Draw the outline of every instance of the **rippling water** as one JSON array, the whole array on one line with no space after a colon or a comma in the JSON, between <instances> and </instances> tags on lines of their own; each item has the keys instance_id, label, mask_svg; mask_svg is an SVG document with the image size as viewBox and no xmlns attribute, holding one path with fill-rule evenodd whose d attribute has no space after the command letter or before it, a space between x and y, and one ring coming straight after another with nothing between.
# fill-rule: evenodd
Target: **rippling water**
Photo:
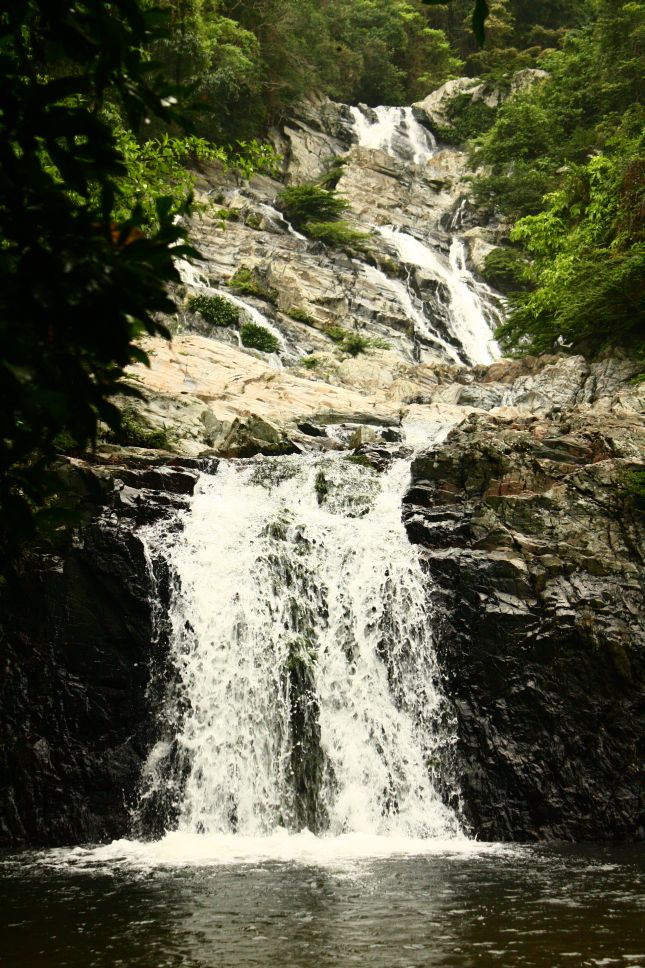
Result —
<instances>
[{"instance_id":1,"label":"rippling water","mask_svg":"<svg viewBox=\"0 0 645 968\"><path fill-rule=\"evenodd\" d=\"M645 968L645 853L642 848L489 848L465 854L430 853L420 856L360 857L350 850L320 856L301 851L298 859L253 861L249 855L221 864L144 863L114 849L111 858L92 852L49 852L0 855L0 964L17 968L72 966L76 968L166 968L244 968L248 966L310 968L359 965L371 968L419 968L423 966L540 966L625 966Z\"/></svg>"}]
</instances>

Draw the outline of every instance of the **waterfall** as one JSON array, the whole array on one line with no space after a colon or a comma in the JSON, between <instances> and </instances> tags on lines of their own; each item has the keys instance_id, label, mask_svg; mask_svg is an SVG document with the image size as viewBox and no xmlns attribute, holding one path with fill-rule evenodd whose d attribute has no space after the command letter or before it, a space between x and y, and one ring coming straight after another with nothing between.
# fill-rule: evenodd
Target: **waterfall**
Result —
<instances>
[{"instance_id":1,"label":"waterfall","mask_svg":"<svg viewBox=\"0 0 645 968\"><path fill-rule=\"evenodd\" d=\"M401 499L409 480L409 460L397 460L381 474L336 454L222 462L214 476L203 475L179 528L164 523L151 526L145 535L151 559L164 562L172 577L168 636L176 681L165 704L174 707L167 730L151 752L145 774L142 808L175 798L175 826L181 834L262 837L283 829L294 833L306 829L331 837L348 833L429 838L463 837L455 814L443 802L438 789L455 737L455 725L442 691L433 645L433 618L417 549L409 543L401 517Z\"/></svg>"},{"instance_id":2,"label":"waterfall","mask_svg":"<svg viewBox=\"0 0 645 968\"><path fill-rule=\"evenodd\" d=\"M412 107L401 107L381 106L374 108L365 108L353 106L351 110L357 139L360 146L371 149L381 150L405 160L410 160L416 165L421 165L431 157L436 147L436 143L432 133L417 121Z\"/></svg>"},{"instance_id":3,"label":"waterfall","mask_svg":"<svg viewBox=\"0 0 645 968\"><path fill-rule=\"evenodd\" d=\"M448 265L435 250L418 239L392 226L380 227L378 232L393 245L403 263L423 269L445 286L449 297L448 309L452 331L471 363L491 363L499 354L486 314L487 307L478 293L478 285L466 266L464 244L456 235L452 240ZM486 286L487 294L491 291Z\"/></svg>"}]
</instances>

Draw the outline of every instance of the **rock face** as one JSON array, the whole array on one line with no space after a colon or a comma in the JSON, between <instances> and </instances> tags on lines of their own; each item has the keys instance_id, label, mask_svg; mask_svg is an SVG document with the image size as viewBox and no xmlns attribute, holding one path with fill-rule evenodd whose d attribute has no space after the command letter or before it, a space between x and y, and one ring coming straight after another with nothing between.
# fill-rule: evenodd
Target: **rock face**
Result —
<instances>
[{"instance_id":1,"label":"rock face","mask_svg":"<svg viewBox=\"0 0 645 968\"><path fill-rule=\"evenodd\" d=\"M145 754L149 746L150 712L148 699L153 631L151 576L137 528L180 506L195 483L190 468L128 467L89 467L78 464L70 471L94 515L63 558L28 566L18 580L3 590L1 606L2 680L0 692L3 726L0 748L0 847L25 844L36 846L108 840L126 834Z\"/></svg>"},{"instance_id":2,"label":"rock face","mask_svg":"<svg viewBox=\"0 0 645 968\"><path fill-rule=\"evenodd\" d=\"M440 616L437 640L448 692L455 704L459 726L457 764L465 817L482 840L593 839L645 837L643 746L645 735L645 614L643 590L643 508L630 486L630 474L643 466L642 397L628 387L610 397L595 398L594 391L608 375L606 367L584 377L584 364L579 360L580 380L559 381L558 363L513 384L523 410L471 415L438 448L415 459L404 513L411 540L421 545ZM539 392L542 406L531 415L524 408ZM590 402L572 406L586 391ZM480 399L487 384L472 387Z\"/></svg>"}]
</instances>

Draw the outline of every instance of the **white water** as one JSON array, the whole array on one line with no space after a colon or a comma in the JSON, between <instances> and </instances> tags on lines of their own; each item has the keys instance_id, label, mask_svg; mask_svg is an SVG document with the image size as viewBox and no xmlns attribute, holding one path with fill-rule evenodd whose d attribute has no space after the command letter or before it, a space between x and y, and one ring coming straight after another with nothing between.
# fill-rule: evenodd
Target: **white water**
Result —
<instances>
[{"instance_id":1,"label":"white water","mask_svg":"<svg viewBox=\"0 0 645 968\"><path fill-rule=\"evenodd\" d=\"M420 267L446 286L449 297L448 311L454 336L458 339L471 363L490 363L500 354L486 317L484 304L477 291L477 284L466 265L464 244L457 236L452 239L448 265L437 252L418 239L392 226L378 228L379 233L393 245L405 265Z\"/></svg>"},{"instance_id":2,"label":"white water","mask_svg":"<svg viewBox=\"0 0 645 968\"><path fill-rule=\"evenodd\" d=\"M314 855L330 858L473 849L453 811L443 804L436 787L454 742L454 723L442 693L432 642L432 618L417 550L409 543L401 517L401 497L409 481L409 461L398 460L382 475L335 455L222 462L214 476L202 475L181 529L165 521L143 533L151 559L165 559L174 583L170 614L172 660L179 680L174 695L173 735L162 736L147 761L142 807L165 786L177 794L178 822L158 843L122 842L77 855L95 860L161 863L211 863L271 857L306 860ZM316 481L323 473L329 493L319 505ZM307 734L298 729L293 710L306 713ZM306 830L309 821L318 828L318 837Z\"/></svg>"},{"instance_id":3,"label":"white water","mask_svg":"<svg viewBox=\"0 0 645 968\"><path fill-rule=\"evenodd\" d=\"M381 287L390 292L403 309L408 320L412 321L415 335L420 336L440 347L450 360L458 364L462 362L457 350L430 328L429 323L420 307L416 305L409 288L401 280L388 277L381 269L368 265L364 265L364 271L367 278L374 284Z\"/></svg>"},{"instance_id":4,"label":"white water","mask_svg":"<svg viewBox=\"0 0 645 968\"><path fill-rule=\"evenodd\" d=\"M306 236L298 232L279 210L273 206L266 203L258 203L257 207L270 219L275 222L289 234L295 238L306 243L309 241Z\"/></svg>"},{"instance_id":5,"label":"white water","mask_svg":"<svg viewBox=\"0 0 645 968\"><path fill-rule=\"evenodd\" d=\"M436 147L436 142L432 134L415 119L412 107L403 107L381 106L363 111L360 107L354 106L350 109L354 119L356 136L360 146L370 149L382 150L396 157L412 160L415 165L421 165L431 157ZM370 115L371 111L376 117L375 121Z\"/></svg>"}]
</instances>

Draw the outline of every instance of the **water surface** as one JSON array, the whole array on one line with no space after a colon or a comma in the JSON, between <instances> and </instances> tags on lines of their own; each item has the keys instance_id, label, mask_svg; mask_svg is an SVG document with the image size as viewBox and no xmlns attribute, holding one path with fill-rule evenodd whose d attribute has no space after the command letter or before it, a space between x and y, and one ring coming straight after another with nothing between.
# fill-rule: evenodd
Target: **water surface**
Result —
<instances>
[{"instance_id":1,"label":"water surface","mask_svg":"<svg viewBox=\"0 0 645 968\"><path fill-rule=\"evenodd\" d=\"M373 968L420 968L424 966L534 966L540 968L567 966L618 966L645 968L645 860L643 848L588 847L487 849L473 852L361 858L350 851L326 854L317 861L311 852L285 860L244 858L221 864L144 863L115 848L111 860L94 852L49 852L0 855L0 964L14 968L114 968L175 968L322 968L358 965Z\"/></svg>"}]
</instances>

